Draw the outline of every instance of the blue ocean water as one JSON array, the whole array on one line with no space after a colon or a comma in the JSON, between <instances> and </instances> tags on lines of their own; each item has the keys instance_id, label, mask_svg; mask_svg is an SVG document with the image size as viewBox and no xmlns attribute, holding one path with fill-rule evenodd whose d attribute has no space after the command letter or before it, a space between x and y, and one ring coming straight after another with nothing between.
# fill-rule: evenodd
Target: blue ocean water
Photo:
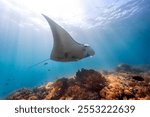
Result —
<instances>
[{"instance_id":1,"label":"blue ocean water","mask_svg":"<svg viewBox=\"0 0 150 117\"><path fill-rule=\"evenodd\" d=\"M6 8L10 6L5 6L0 5L0 11L3 11L1 15L0 22L0 99L4 98L12 92L20 88L32 88L43 84L49 81L54 81L62 77L66 77L74 75L76 71L82 68L93 69L97 70L102 69L108 70L112 69L117 65L123 63L137 65L150 64L150 0L130 0L124 4L123 0L115 0L116 3L121 1L121 6L115 6L118 4L112 4L110 0L110 5L101 7L94 6L97 10L97 12L103 8L103 7L107 7L107 11L111 10L108 14L106 11L102 14L97 13L95 16L92 13L92 8L89 14L90 19L87 19L87 23L92 24L88 27L83 28L79 26L74 27L70 25L68 29L67 28L69 24L64 26L69 33L71 33L75 40L82 43L89 43L94 49L96 53L92 58L88 58L75 62L57 62L51 60L47 61L48 65L41 64L32 68L28 67L43 60L49 58L52 49L53 39L50 28L46 27L44 31L42 27L36 30L34 30L26 25L15 25L21 22L25 16L19 15L14 11L12 12ZM38 15L43 22L46 22L40 13L36 15ZM92 7L88 5L91 3L86 3L86 7ZM101 21L100 16L104 16L103 17ZM4 4L2 1L0 4ZM15 19L15 22L11 19ZM88 13L89 8L86 12ZM112 15L108 17L109 14Z\"/></svg>"}]
</instances>

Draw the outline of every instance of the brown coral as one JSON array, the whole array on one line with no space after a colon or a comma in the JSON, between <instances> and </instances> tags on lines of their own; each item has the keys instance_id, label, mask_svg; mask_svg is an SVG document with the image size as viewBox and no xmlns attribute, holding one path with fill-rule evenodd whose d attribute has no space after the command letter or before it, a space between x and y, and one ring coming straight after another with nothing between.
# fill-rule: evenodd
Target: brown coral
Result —
<instances>
[{"instance_id":1,"label":"brown coral","mask_svg":"<svg viewBox=\"0 0 150 117\"><path fill-rule=\"evenodd\" d=\"M98 72L97 72L93 70L89 70L81 69L81 71L78 71L76 74L76 75L75 79L79 82L87 89L95 91L99 91L100 90L105 86L106 82L105 78Z\"/></svg>"}]
</instances>

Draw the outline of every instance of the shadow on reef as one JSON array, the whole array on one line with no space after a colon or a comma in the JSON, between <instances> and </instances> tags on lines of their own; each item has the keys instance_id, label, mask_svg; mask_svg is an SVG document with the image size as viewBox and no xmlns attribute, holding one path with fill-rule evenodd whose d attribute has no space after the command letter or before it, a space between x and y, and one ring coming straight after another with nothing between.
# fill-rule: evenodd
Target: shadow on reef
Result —
<instances>
[{"instance_id":1,"label":"shadow on reef","mask_svg":"<svg viewBox=\"0 0 150 117\"><path fill-rule=\"evenodd\" d=\"M82 69L76 73L76 75L72 78L62 78L58 80L55 82L50 82L45 85L32 89L21 89L15 92L6 98L6 99L11 100L22 100L20 99L29 100L43 100L41 99L50 100L98 100L102 99L103 100L129 100L127 99L136 100L134 99L140 100L144 99L145 100L149 100L150 98L150 80L149 71L140 73L134 72L135 73L127 72L125 71L129 71L129 69L125 69L121 70L122 66L120 68L116 68L117 70L113 72L100 72L90 69L91 70Z\"/></svg>"}]
</instances>

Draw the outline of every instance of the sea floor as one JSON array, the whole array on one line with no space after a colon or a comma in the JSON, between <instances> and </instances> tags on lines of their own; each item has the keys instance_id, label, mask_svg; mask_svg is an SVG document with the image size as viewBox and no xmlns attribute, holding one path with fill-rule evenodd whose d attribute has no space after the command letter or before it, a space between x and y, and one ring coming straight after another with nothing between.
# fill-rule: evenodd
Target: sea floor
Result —
<instances>
[{"instance_id":1,"label":"sea floor","mask_svg":"<svg viewBox=\"0 0 150 117\"><path fill-rule=\"evenodd\" d=\"M150 100L150 72L149 67L135 67L124 64L120 65L118 65L117 68L110 72L106 71L96 71L92 69L86 70L88 69L82 69L76 72L76 75L69 78L61 78L54 82L49 82L46 84L39 87L37 87L33 89L21 89L16 91L6 98L6 99L11 100Z\"/></svg>"}]
</instances>

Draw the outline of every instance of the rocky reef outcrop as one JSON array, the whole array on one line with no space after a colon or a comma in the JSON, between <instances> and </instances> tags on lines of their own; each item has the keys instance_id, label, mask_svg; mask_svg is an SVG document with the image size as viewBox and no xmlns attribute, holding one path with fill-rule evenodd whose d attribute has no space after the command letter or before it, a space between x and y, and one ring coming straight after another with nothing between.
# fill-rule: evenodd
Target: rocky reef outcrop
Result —
<instances>
[{"instance_id":1,"label":"rocky reef outcrop","mask_svg":"<svg viewBox=\"0 0 150 117\"><path fill-rule=\"evenodd\" d=\"M32 89L21 89L15 92L6 98L9 100L61 100L149 100L150 98L150 76L149 71L141 71L141 67L140 69L140 73L137 68L136 70L131 67L131 66L126 65L122 65L117 67L115 71L111 72L105 72L97 71L90 69L91 70L82 69L78 71L77 71L75 76L71 78L61 78L58 80L54 82L50 82L42 86ZM130 71L134 70L134 72Z\"/></svg>"}]
</instances>

